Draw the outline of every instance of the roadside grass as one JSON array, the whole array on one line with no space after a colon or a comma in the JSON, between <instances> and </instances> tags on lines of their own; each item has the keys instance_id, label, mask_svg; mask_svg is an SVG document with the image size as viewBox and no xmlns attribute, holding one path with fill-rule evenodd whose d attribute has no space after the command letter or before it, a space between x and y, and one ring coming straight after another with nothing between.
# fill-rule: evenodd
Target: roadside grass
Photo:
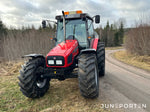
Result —
<instances>
[{"instance_id":1,"label":"roadside grass","mask_svg":"<svg viewBox=\"0 0 150 112\"><path fill-rule=\"evenodd\" d=\"M123 47L121 46L117 46L119 47L106 47L105 50L112 50L123 49Z\"/></svg>"},{"instance_id":2,"label":"roadside grass","mask_svg":"<svg viewBox=\"0 0 150 112\"><path fill-rule=\"evenodd\" d=\"M79 91L78 84L78 80L76 79L68 79L64 81L52 80L51 80L50 84L50 88L46 94L41 98L37 99L31 99L26 97L20 92L18 84L18 80L17 76L19 75L19 71L20 67L23 62L14 62L12 63L0 63L0 110L1 112L5 111L10 112L40 112L38 111L47 112L66 112L70 111L77 112L107 112L108 110L101 109L101 104L102 102L98 99L86 99L81 96Z\"/></svg>"},{"instance_id":3,"label":"roadside grass","mask_svg":"<svg viewBox=\"0 0 150 112\"><path fill-rule=\"evenodd\" d=\"M113 54L114 57L119 60L123 62L134 66L145 70L150 71L150 56L145 56L147 55L143 56L136 55L126 52L128 51L124 50L122 51L118 51Z\"/></svg>"}]
</instances>

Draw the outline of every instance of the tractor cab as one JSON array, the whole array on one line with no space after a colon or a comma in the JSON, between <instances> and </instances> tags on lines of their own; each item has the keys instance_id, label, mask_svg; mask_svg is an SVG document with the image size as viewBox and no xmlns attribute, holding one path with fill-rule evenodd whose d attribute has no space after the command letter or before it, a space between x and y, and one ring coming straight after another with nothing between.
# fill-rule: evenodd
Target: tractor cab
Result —
<instances>
[{"instance_id":1,"label":"tractor cab","mask_svg":"<svg viewBox=\"0 0 150 112\"><path fill-rule=\"evenodd\" d=\"M65 22L65 27L64 29L63 20L63 15L56 16L57 24L57 32L56 39L57 37L56 45L62 42L63 40L64 42L66 37L66 40L70 39L77 40L79 44L79 48L81 49L85 49L90 47L90 41L95 37L94 34L93 22L93 18L91 18L88 14L84 13L83 14L81 10L77 11L64 12ZM98 23L100 22L100 16L98 15L96 16L95 17L95 22ZM65 39L64 37L64 31L66 35L65 35ZM65 32L64 30L65 28Z\"/></svg>"},{"instance_id":2,"label":"tractor cab","mask_svg":"<svg viewBox=\"0 0 150 112\"><path fill-rule=\"evenodd\" d=\"M100 23L100 16L98 15L94 16L94 17L90 17L87 13L84 13L81 10L75 11L64 12L64 15L59 15L54 18L57 20L57 25L56 38L53 39L56 40L56 45L57 45L64 41L69 40L77 40L79 45L79 48L82 49L90 48L91 46L91 42L92 42L94 38L98 38L98 36L95 36L96 31L95 33L94 31L93 22L94 21L93 18L95 17L95 24L96 23ZM44 28L46 25L46 21L43 21L42 24ZM64 22L65 20L65 24Z\"/></svg>"}]
</instances>

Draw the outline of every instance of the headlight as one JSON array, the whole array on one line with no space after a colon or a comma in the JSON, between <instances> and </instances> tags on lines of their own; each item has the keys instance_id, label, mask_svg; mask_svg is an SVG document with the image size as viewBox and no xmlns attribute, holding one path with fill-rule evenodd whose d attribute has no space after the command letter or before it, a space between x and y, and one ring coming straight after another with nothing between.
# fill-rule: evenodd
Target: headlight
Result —
<instances>
[{"instance_id":1,"label":"headlight","mask_svg":"<svg viewBox=\"0 0 150 112\"><path fill-rule=\"evenodd\" d=\"M56 60L56 65L62 65L62 60Z\"/></svg>"},{"instance_id":2,"label":"headlight","mask_svg":"<svg viewBox=\"0 0 150 112\"><path fill-rule=\"evenodd\" d=\"M48 66L64 66L65 65L65 61L63 56L47 56L47 62Z\"/></svg>"},{"instance_id":3,"label":"headlight","mask_svg":"<svg viewBox=\"0 0 150 112\"><path fill-rule=\"evenodd\" d=\"M54 64L54 60L48 60L48 64L50 65Z\"/></svg>"}]
</instances>

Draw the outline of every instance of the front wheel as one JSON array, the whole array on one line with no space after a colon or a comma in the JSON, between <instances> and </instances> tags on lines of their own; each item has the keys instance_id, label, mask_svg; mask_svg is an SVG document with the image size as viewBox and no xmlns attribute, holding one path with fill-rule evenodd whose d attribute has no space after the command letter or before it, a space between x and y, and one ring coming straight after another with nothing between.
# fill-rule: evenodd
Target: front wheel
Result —
<instances>
[{"instance_id":1,"label":"front wheel","mask_svg":"<svg viewBox=\"0 0 150 112\"><path fill-rule=\"evenodd\" d=\"M78 70L78 74L79 86L82 97L83 95L86 98L94 98L98 97L99 93L99 81L98 68L96 55L93 53L89 53L91 54L81 54L80 59L79 57L78 68L79 66Z\"/></svg>"},{"instance_id":2,"label":"front wheel","mask_svg":"<svg viewBox=\"0 0 150 112\"><path fill-rule=\"evenodd\" d=\"M26 96L30 98L36 98L41 97L46 93L49 88L49 79L47 78L41 78L40 75L41 75L38 70L38 68L46 66L45 65L45 59L43 58L37 58L29 60L29 62L27 62L25 66L23 66L20 72L20 76L18 77L19 79L19 84L21 92Z\"/></svg>"}]
</instances>

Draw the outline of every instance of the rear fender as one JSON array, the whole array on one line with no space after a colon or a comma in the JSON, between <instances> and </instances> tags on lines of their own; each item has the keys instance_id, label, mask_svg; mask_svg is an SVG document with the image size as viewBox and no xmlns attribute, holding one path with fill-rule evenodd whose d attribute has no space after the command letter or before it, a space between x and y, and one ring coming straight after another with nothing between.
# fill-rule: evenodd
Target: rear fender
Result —
<instances>
[{"instance_id":1,"label":"rear fender","mask_svg":"<svg viewBox=\"0 0 150 112\"><path fill-rule=\"evenodd\" d=\"M41 54L30 54L22 56L22 58L29 57L33 58L37 58L40 57L45 59L45 57Z\"/></svg>"}]
</instances>

